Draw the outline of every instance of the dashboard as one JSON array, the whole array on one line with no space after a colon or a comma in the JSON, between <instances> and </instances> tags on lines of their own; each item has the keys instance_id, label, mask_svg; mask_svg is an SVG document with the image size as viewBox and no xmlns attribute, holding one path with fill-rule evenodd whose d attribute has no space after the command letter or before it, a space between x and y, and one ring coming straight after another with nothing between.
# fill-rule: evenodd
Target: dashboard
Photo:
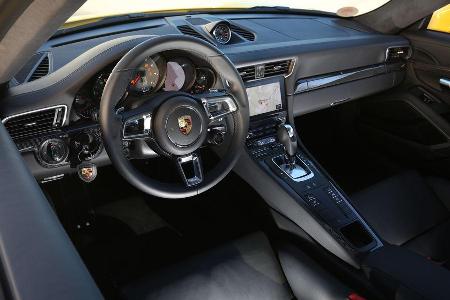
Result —
<instances>
[{"instance_id":1,"label":"dashboard","mask_svg":"<svg viewBox=\"0 0 450 300\"><path fill-rule=\"evenodd\" d=\"M76 171L78 165L89 162L100 166L110 163L102 144L98 120L98 110L103 89L113 68L123 55L142 42L154 36L181 34L193 36L212 44L224 53L236 67L247 87L251 116L249 138L263 134L268 121L293 117L356 99L392 88L402 82L405 72L404 57L398 58L399 53L410 54L409 42L401 36L380 34L351 20L319 15L262 14L223 14L217 13L164 17L94 28L53 37L36 52L10 83L10 88L0 104L0 117L13 138L32 172L39 181L50 181ZM172 50L144 59L138 68L132 72L124 99L126 105L137 105L160 91L181 91L192 94L200 94L211 89L223 88L219 70L213 70L207 62L197 57L191 57L178 50Z\"/></svg>"}]
</instances>

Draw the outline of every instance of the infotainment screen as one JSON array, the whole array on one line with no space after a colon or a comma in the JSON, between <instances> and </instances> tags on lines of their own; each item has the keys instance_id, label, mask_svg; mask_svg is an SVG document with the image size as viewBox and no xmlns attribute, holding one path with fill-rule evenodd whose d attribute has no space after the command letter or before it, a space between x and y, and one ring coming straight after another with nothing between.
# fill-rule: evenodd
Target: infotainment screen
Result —
<instances>
[{"instance_id":1,"label":"infotainment screen","mask_svg":"<svg viewBox=\"0 0 450 300\"><path fill-rule=\"evenodd\" d=\"M282 99L282 91L280 81L276 80L275 82L265 83L258 85L253 86L246 89L248 97L250 112L250 116L254 116L263 114L275 111L282 109L283 104Z\"/></svg>"}]
</instances>

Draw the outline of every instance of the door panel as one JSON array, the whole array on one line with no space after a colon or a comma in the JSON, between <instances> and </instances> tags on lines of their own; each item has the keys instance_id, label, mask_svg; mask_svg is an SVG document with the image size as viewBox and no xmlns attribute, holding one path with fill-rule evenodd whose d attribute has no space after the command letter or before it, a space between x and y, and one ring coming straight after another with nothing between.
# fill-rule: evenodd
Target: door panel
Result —
<instances>
[{"instance_id":1,"label":"door panel","mask_svg":"<svg viewBox=\"0 0 450 300\"><path fill-rule=\"evenodd\" d=\"M410 67L409 79L414 85L418 85L423 87L439 99L450 105L450 89L441 85L439 82L441 78L450 79L450 34L446 33L436 32L428 30L420 30L422 31L408 32L404 35L410 40L413 50L413 55L410 62Z\"/></svg>"},{"instance_id":2,"label":"door panel","mask_svg":"<svg viewBox=\"0 0 450 300\"><path fill-rule=\"evenodd\" d=\"M402 34L410 41L412 49L412 56L408 62L408 71L406 80L402 86L394 92L384 93L360 104L359 132L371 144L401 161L407 167L429 171L450 177L450 89L438 83L442 77L450 79L450 34L437 32L424 29L411 29Z\"/></svg>"}]
</instances>

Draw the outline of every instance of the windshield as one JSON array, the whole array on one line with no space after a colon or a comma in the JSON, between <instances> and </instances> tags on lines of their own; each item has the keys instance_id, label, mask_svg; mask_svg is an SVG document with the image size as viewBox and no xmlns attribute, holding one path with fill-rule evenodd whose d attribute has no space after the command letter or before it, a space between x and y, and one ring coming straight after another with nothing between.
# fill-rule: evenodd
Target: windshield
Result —
<instances>
[{"instance_id":1,"label":"windshield","mask_svg":"<svg viewBox=\"0 0 450 300\"><path fill-rule=\"evenodd\" d=\"M194 10L205 11L216 11L222 9L246 9L254 7L287 7L293 9L321 11L328 13L336 14L343 17L351 17L366 13L386 4L390 0L279 0L275 1L271 0L250 1L246 0L224 1L226 0L167 0L163 1L147 0L88 0L74 15L69 18L64 27L75 27L100 20L105 17L136 13L145 13L175 11L190 11Z\"/></svg>"}]
</instances>

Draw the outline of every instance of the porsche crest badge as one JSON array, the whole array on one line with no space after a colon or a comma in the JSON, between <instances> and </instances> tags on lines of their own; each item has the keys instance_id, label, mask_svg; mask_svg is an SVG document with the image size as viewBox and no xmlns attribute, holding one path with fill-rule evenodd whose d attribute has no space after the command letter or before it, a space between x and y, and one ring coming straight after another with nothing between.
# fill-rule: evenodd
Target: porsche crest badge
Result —
<instances>
[{"instance_id":1,"label":"porsche crest badge","mask_svg":"<svg viewBox=\"0 0 450 300\"><path fill-rule=\"evenodd\" d=\"M192 119L190 115L185 115L178 118L178 125L180 132L184 135L189 135L192 129Z\"/></svg>"}]
</instances>

